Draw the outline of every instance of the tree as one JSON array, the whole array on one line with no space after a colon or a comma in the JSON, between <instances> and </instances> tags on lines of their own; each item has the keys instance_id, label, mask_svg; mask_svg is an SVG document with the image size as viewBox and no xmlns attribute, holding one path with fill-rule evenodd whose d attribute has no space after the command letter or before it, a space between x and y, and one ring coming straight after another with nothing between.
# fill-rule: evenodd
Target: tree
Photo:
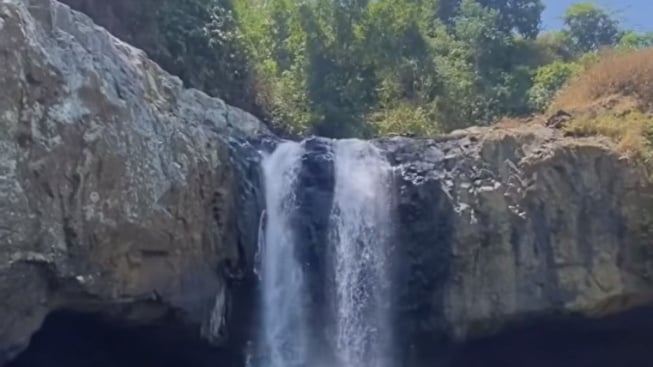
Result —
<instances>
[{"instance_id":1,"label":"tree","mask_svg":"<svg viewBox=\"0 0 653 367\"><path fill-rule=\"evenodd\" d=\"M448 26L452 25L455 17L458 13L458 11L460 6L461 0L435 0L434 4L433 13L434 18L440 21L444 24Z\"/></svg>"},{"instance_id":2,"label":"tree","mask_svg":"<svg viewBox=\"0 0 653 367\"><path fill-rule=\"evenodd\" d=\"M498 21L496 25L502 32L510 32L515 31L527 38L532 38L536 37L539 31L541 16L544 6L541 0L475 0L480 6L497 12ZM453 25L456 17L460 15L463 8L463 0L438 0L435 4L435 16L445 24L449 26Z\"/></svg>"},{"instance_id":3,"label":"tree","mask_svg":"<svg viewBox=\"0 0 653 367\"><path fill-rule=\"evenodd\" d=\"M543 62L538 65L539 66L557 61L572 61L576 56L575 52L571 48L567 33L563 31L550 31L552 32L541 33L535 41L536 47L533 51L534 54L540 54L543 58Z\"/></svg>"},{"instance_id":4,"label":"tree","mask_svg":"<svg viewBox=\"0 0 653 367\"><path fill-rule=\"evenodd\" d=\"M582 2L574 5L568 8L564 16L564 22L566 27L565 32L571 45L576 52L581 53L597 50L604 46L614 46L620 38L622 33L619 27L618 21L612 17L604 10L589 2Z\"/></svg>"},{"instance_id":5,"label":"tree","mask_svg":"<svg viewBox=\"0 0 653 367\"><path fill-rule=\"evenodd\" d=\"M617 46L618 48L635 49L653 47L653 32L641 33L636 32L632 31L629 31L624 33L619 42Z\"/></svg>"},{"instance_id":6,"label":"tree","mask_svg":"<svg viewBox=\"0 0 653 367\"><path fill-rule=\"evenodd\" d=\"M300 135L308 132L314 119L312 102L307 93L307 80L306 76L307 58L306 49L307 35L303 28L301 3L296 0L279 0L271 1L249 0L234 0L234 5L243 44L251 58L255 75L257 99L264 108L274 127L292 135Z\"/></svg>"},{"instance_id":7,"label":"tree","mask_svg":"<svg viewBox=\"0 0 653 367\"><path fill-rule=\"evenodd\" d=\"M443 80L444 95L438 97L439 120L449 129L464 127L473 124L489 124L502 115L508 114L513 115L528 112L527 92L531 84L527 58L520 56L521 48L513 32L501 27L502 17L499 11L482 6L479 2L472 0L462 0L459 12L450 31L443 26L435 30L433 37L438 71Z\"/></svg>"},{"instance_id":8,"label":"tree","mask_svg":"<svg viewBox=\"0 0 653 367\"><path fill-rule=\"evenodd\" d=\"M369 5L368 11L365 18L358 28L361 39L362 54L368 58L367 62L374 66L377 74L379 95L380 101L385 103L392 99L404 99L414 103L428 103L439 90L438 75L433 62L433 53L425 31L427 24L421 14L422 8L418 2L413 0L380 0Z\"/></svg>"},{"instance_id":9,"label":"tree","mask_svg":"<svg viewBox=\"0 0 653 367\"><path fill-rule=\"evenodd\" d=\"M541 17L544 7L542 0L479 0L480 5L496 10L499 14L499 26L505 31L515 31L527 38L535 38L539 32Z\"/></svg>"},{"instance_id":10,"label":"tree","mask_svg":"<svg viewBox=\"0 0 653 367\"><path fill-rule=\"evenodd\" d=\"M440 77L435 67L433 51L427 36L430 20L425 14L423 4L415 0L379 0L370 4L365 17L359 28L361 39L361 47L375 69L377 79L376 88L377 92L375 106L364 118L371 123L376 133L384 135L398 134L403 135L433 135L441 130L434 112L434 98L442 92Z\"/></svg>"},{"instance_id":11,"label":"tree","mask_svg":"<svg viewBox=\"0 0 653 367\"><path fill-rule=\"evenodd\" d=\"M191 80L211 94L219 96L233 103L243 89L243 81L248 75L248 66L247 57L237 38L237 26L231 12L231 3L227 0L164 0L157 12L157 18L165 40L167 54L160 62L169 70L187 81ZM203 79L207 83L200 83Z\"/></svg>"},{"instance_id":12,"label":"tree","mask_svg":"<svg viewBox=\"0 0 653 367\"><path fill-rule=\"evenodd\" d=\"M307 59L306 72L308 97L312 102L314 114L311 132L330 137L369 136L373 133L363 118L371 110L376 101L376 72L374 65L370 64L362 43L363 38L357 30L364 16L367 5L365 1L344 1L334 2L323 0L303 7L304 11L302 17L303 29L307 36L306 49Z\"/></svg>"}]
</instances>

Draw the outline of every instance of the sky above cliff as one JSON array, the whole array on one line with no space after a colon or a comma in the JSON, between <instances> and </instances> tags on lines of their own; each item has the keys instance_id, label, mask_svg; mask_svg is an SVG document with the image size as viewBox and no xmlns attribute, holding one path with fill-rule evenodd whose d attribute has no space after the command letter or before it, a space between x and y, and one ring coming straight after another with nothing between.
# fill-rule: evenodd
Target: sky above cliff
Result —
<instances>
[{"instance_id":1,"label":"sky above cliff","mask_svg":"<svg viewBox=\"0 0 653 367\"><path fill-rule=\"evenodd\" d=\"M618 19L622 22L624 28L640 31L653 31L653 21L651 21L651 14L653 14L653 0L596 0L595 3L614 13ZM543 15L543 30L555 30L562 28L562 17L566 9L572 4L580 2L582 0L544 0L546 8Z\"/></svg>"}]
</instances>

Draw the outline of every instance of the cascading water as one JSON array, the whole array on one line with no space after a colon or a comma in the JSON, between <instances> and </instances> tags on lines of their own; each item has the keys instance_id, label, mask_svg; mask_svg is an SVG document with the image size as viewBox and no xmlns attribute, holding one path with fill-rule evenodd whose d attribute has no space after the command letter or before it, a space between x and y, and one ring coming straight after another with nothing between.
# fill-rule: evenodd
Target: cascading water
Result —
<instances>
[{"instance_id":1,"label":"cascading water","mask_svg":"<svg viewBox=\"0 0 653 367\"><path fill-rule=\"evenodd\" d=\"M291 142L286 142L277 147L273 154L263 159L266 205L266 222L262 247L262 262L261 266L263 321L261 339L259 343L259 353L264 356L261 367L307 367L306 324L305 310L302 304L305 282L301 266L295 256L296 239L290 223L293 212L296 208L295 187L300 168L303 151L302 145Z\"/></svg>"},{"instance_id":2,"label":"cascading water","mask_svg":"<svg viewBox=\"0 0 653 367\"><path fill-rule=\"evenodd\" d=\"M304 300L308 299L307 278L314 269L304 269L297 257L299 247L304 245L293 227L293 219L301 204L297 201L298 181L302 167L304 145L290 142L279 145L275 151L263 160L266 199L265 224L262 228L263 235L260 273L262 284L262 332L257 342L260 359L253 367L392 367L392 335L389 310L390 301L387 256L391 235L391 167L378 149L370 143L359 140L350 139L332 142L335 186L328 224L327 251L322 252L331 256L326 262L331 268L326 270L331 281L323 286L327 303L333 306L331 317L324 318L335 322L327 327L308 322L313 312ZM320 356L310 354L316 350L308 339L313 335L321 334L322 329L330 331L326 341L332 348L330 362Z\"/></svg>"},{"instance_id":3,"label":"cascading water","mask_svg":"<svg viewBox=\"0 0 653 367\"><path fill-rule=\"evenodd\" d=\"M390 199L391 167L376 147L367 142L356 140L342 140L335 143L335 184L334 201L331 216L331 245L335 247L336 325L336 352L339 365L349 367L385 367L391 364L392 355L391 330L389 316L389 282L387 264L387 255L392 225L390 215Z\"/></svg>"}]
</instances>

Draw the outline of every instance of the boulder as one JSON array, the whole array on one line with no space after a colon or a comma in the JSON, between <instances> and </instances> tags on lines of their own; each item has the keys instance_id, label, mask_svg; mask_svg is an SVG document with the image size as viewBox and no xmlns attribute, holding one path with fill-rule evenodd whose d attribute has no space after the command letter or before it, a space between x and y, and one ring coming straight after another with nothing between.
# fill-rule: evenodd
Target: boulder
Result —
<instances>
[{"instance_id":1,"label":"boulder","mask_svg":"<svg viewBox=\"0 0 653 367\"><path fill-rule=\"evenodd\" d=\"M206 338L220 344L224 339L230 300L229 279L238 276L245 251L237 230L236 208L241 188L230 155L229 142L268 131L254 117L196 90L184 89L180 80L164 72L143 53L112 36L87 17L54 0L2 0L0 8L0 186L0 364L23 349L49 312L60 309L118 313L123 320L146 321L173 310L198 327Z\"/></svg>"}]
</instances>

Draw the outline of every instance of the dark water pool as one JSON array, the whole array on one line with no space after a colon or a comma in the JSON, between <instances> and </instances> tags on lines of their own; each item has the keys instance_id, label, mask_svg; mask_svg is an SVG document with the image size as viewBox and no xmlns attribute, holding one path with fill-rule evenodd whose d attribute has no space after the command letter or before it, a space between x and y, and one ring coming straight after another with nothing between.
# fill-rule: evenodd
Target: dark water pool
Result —
<instances>
[{"instance_id":1,"label":"dark water pool","mask_svg":"<svg viewBox=\"0 0 653 367\"><path fill-rule=\"evenodd\" d=\"M597 320L575 318L559 319L555 321L543 320L511 328L498 334L459 345L446 347L433 347L433 355L414 366L397 366L402 367L624 367L653 367L653 308L643 308L622 314ZM41 329L33 338L30 347L8 366L11 367L242 367L243 356L230 350L211 347L192 334L173 324L164 323L146 326L118 326L113 322L95 315L66 312L56 312L49 316Z\"/></svg>"}]
</instances>

